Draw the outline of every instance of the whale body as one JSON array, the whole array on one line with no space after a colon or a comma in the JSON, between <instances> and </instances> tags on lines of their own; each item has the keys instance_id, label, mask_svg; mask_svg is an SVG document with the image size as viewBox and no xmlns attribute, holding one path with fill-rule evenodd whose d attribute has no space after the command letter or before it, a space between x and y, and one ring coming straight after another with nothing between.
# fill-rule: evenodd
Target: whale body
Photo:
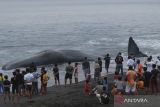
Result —
<instances>
[{"instance_id":1,"label":"whale body","mask_svg":"<svg viewBox=\"0 0 160 107\"><path fill-rule=\"evenodd\" d=\"M147 57L147 55L143 53L139 50L139 48L135 42L132 37L129 38L128 47L128 56L131 55L135 56L136 57Z\"/></svg>"},{"instance_id":2,"label":"whale body","mask_svg":"<svg viewBox=\"0 0 160 107\"><path fill-rule=\"evenodd\" d=\"M22 60L18 60L12 61L8 63L3 66L2 67L3 70L9 70L19 68L29 67L31 63L33 63L37 66L46 65L58 63L73 62L80 62L84 60L84 57L87 57L89 61L90 60L94 60L93 59L90 55L89 57L88 55L76 50L64 50L56 51L50 50L46 50L41 52L40 52L29 58L24 59Z\"/></svg>"}]
</instances>

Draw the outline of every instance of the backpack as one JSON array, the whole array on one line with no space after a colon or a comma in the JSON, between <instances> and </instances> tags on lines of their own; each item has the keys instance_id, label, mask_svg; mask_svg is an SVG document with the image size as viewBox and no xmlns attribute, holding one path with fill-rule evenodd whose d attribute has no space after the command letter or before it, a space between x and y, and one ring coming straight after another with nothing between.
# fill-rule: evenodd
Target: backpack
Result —
<instances>
[{"instance_id":1,"label":"backpack","mask_svg":"<svg viewBox=\"0 0 160 107\"><path fill-rule=\"evenodd\" d=\"M110 96L107 94L102 94L101 99L102 104L108 104L110 100Z\"/></svg>"}]
</instances>

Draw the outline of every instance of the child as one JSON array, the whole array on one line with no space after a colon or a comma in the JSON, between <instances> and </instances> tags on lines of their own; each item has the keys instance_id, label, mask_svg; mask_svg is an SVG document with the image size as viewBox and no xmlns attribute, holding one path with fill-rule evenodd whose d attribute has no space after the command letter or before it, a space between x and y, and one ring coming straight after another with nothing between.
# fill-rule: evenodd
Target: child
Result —
<instances>
[{"instance_id":1,"label":"child","mask_svg":"<svg viewBox=\"0 0 160 107\"><path fill-rule=\"evenodd\" d=\"M144 81L142 77L140 78L139 79L137 83L137 88L140 89L144 89Z\"/></svg>"},{"instance_id":2,"label":"child","mask_svg":"<svg viewBox=\"0 0 160 107\"><path fill-rule=\"evenodd\" d=\"M107 94L108 92L108 85L107 76L105 76L102 82L103 84L103 88L104 86Z\"/></svg>"},{"instance_id":3,"label":"child","mask_svg":"<svg viewBox=\"0 0 160 107\"><path fill-rule=\"evenodd\" d=\"M115 71L114 79L114 83L116 83L116 81L118 81L119 76L119 72Z\"/></svg>"},{"instance_id":4,"label":"child","mask_svg":"<svg viewBox=\"0 0 160 107\"><path fill-rule=\"evenodd\" d=\"M48 74L44 67L43 66L41 70L42 74L42 79L41 77L42 81L41 79L42 85L41 95L46 95L47 91L47 86L49 78Z\"/></svg>"},{"instance_id":5,"label":"child","mask_svg":"<svg viewBox=\"0 0 160 107\"><path fill-rule=\"evenodd\" d=\"M84 91L85 95L89 95L89 94L91 90L91 86L88 79L87 81L86 79L84 87Z\"/></svg>"},{"instance_id":6,"label":"child","mask_svg":"<svg viewBox=\"0 0 160 107\"><path fill-rule=\"evenodd\" d=\"M123 93L124 93L124 82L122 81L122 77L120 77L119 77L117 82L116 80L115 86L117 87L117 91Z\"/></svg>"},{"instance_id":7,"label":"child","mask_svg":"<svg viewBox=\"0 0 160 107\"><path fill-rule=\"evenodd\" d=\"M6 98L8 95L9 102L11 98L10 97L10 88L11 84L9 80L8 81L8 76L6 74L4 77L5 79L3 83L4 91L4 103L6 103Z\"/></svg>"},{"instance_id":8,"label":"child","mask_svg":"<svg viewBox=\"0 0 160 107\"><path fill-rule=\"evenodd\" d=\"M75 63L74 71L75 83L78 84L78 63Z\"/></svg>"},{"instance_id":9,"label":"child","mask_svg":"<svg viewBox=\"0 0 160 107\"><path fill-rule=\"evenodd\" d=\"M114 85L113 84L112 89L111 91L112 95L116 95L118 91L116 86Z\"/></svg>"}]
</instances>

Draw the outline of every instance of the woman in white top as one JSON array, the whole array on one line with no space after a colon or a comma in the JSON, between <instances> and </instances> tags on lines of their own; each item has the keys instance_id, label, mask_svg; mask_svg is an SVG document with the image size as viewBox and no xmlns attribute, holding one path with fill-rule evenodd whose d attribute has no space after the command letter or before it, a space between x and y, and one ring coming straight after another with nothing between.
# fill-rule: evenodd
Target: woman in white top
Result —
<instances>
[{"instance_id":1,"label":"woman in white top","mask_svg":"<svg viewBox=\"0 0 160 107\"><path fill-rule=\"evenodd\" d=\"M153 71L153 67L152 67L154 63L155 62L153 62L151 57L150 56L147 60L147 62L145 62L145 64L147 68L146 73L145 71L145 75L146 85L145 83L146 89L146 93L148 93L150 84L150 79L152 74L151 73L152 69Z\"/></svg>"}]
</instances>

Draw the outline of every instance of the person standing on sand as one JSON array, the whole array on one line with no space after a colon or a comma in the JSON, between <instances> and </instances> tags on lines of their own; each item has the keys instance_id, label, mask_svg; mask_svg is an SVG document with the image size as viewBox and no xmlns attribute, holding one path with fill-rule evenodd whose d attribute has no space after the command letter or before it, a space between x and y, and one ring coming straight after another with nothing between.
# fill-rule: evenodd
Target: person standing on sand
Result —
<instances>
[{"instance_id":1,"label":"person standing on sand","mask_svg":"<svg viewBox=\"0 0 160 107\"><path fill-rule=\"evenodd\" d=\"M4 89L4 102L6 105L6 97L8 97L9 101L11 100L10 93L10 89L11 83L8 79L8 76L6 74L4 77L5 79L3 83Z\"/></svg>"},{"instance_id":2,"label":"person standing on sand","mask_svg":"<svg viewBox=\"0 0 160 107\"><path fill-rule=\"evenodd\" d=\"M107 72L108 75L108 71L110 63L111 58L109 54L107 54L104 59L105 61L105 68Z\"/></svg>"},{"instance_id":3,"label":"person standing on sand","mask_svg":"<svg viewBox=\"0 0 160 107\"><path fill-rule=\"evenodd\" d=\"M47 71L46 72L45 67L42 67L41 69L42 75L41 79L42 83L41 95L46 95L47 91L47 86L49 78Z\"/></svg>"},{"instance_id":4,"label":"person standing on sand","mask_svg":"<svg viewBox=\"0 0 160 107\"><path fill-rule=\"evenodd\" d=\"M98 63L100 67L100 72L102 72L102 62L101 57L98 57Z\"/></svg>"},{"instance_id":5,"label":"person standing on sand","mask_svg":"<svg viewBox=\"0 0 160 107\"><path fill-rule=\"evenodd\" d=\"M26 71L24 69L22 72L23 80L22 93L22 94L24 97L26 93L25 92L26 87L25 86L24 76L26 73Z\"/></svg>"},{"instance_id":6,"label":"person standing on sand","mask_svg":"<svg viewBox=\"0 0 160 107\"><path fill-rule=\"evenodd\" d=\"M134 71L132 66L129 66L129 68L126 74L126 80L127 78L126 86L125 90L126 94L130 94L134 95L135 94L137 90L136 89L136 84L135 79L136 81L136 75L135 71Z\"/></svg>"},{"instance_id":7,"label":"person standing on sand","mask_svg":"<svg viewBox=\"0 0 160 107\"><path fill-rule=\"evenodd\" d=\"M18 83L18 87L19 95L22 95L22 91L23 87L24 78L22 74L21 72L20 74L20 69L16 69L15 72L16 72L16 76Z\"/></svg>"},{"instance_id":8,"label":"person standing on sand","mask_svg":"<svg viewBox=\"0 0 160 107\"><path fill-rule=\"evenodd\" d=\"M157 94L158 92L158 84L157 80L158 76L157 78L158 74L159 71L156 69L156 64L153 64L153 70L151 72L151 77L150 81L151 85L152 94L154 94L154 88L156 91Z\"/></svg>"},{"instance_id":9,"label":"person standing on sand","mask_svg":"<svg viewBox=\"0 0 160 107\"><path fill-rule=\"evenodd\" d=\"M59 74L59 69L57 64L55 64L53 68L53 73L55 81L55 85L59 85L60 85ZM58 81L58 84L57 83Z\"/></svg>"},{"instance_id":10,"label":"person standing on sand","mask_svg":"<svg viewBox=\"0 0 160 107\"><path fill-rule=\"evenodd\" d=\"M106 92L107 94L108 92L108 83L107 76L105 76L102 81L103 85L104 88L105 86Z\"/></svg>"},{"instance_id":11,"label":"person standing on sand","mask_svg":"<svg viewBox=\"0 0 160 107\"><path fill-rule=\"evenodd\" d=\"M128 56L127 65L128 67L131 66L133 67L133 69L135 69L134 66L135 64L135 63L131 56Z\"/></svg>"},{"instance_id":12,"label":"person standing on sand","mask_svg":"<svg viewBox=\"0 0 160 107\"><path fill-rule=\"evenodd\" d=\"M74 71L75 83L78 84L78 71L79 73L78 67L78 63L75 63Z\"/></svg>"},{"instance_id":13,"label":"person standing on sand","mask_svg":"<svg viewBox=\"0 0 160 107\"><path fill-rule=\"evenodd\" d=\"M34 79L32 83L33 83L33 93L36 95L38 95L39 91L38 93L38 78L40 77L40 73L39 75L38 71L33 71L33 73L32 73L34 77Z\"/></svg>"},{"instance_id":14,"label":"person standing on sand","mask_svg":"<svg viewBox=\"0 0 160 107\"><path fill-rule=\"evenodd\" d=\"M95 63L95 65L94 70L95 68L94 77L95 81L97 84L100 79L100 72L101 74L100 69L101 69L99 64L97 60Z\"/></svg>"},{"instance_id":15,"label":"person standing on sand","mask_svg":"<svg viewBox=\"0 0 160 107\"><path fill-rule=\"evenodd\" d=\"M91 86L89 80L86 80L84 86L84 93L85 95L89 95L91 91Z\"/></svg>"},{"instance_id":16,"label":"person standing on sand","mask_svg":"<svg viewBox=\"0 0 160 107\"><path fill-rule=\"evenodd\" d=\"M24 75L24 80L26 85L26 89L28 97L29 102L33 101L32 100L32 96L33 84L32 83L34 79L34 77L31 70L27 70L29 71L25 71L28 73Z\"/></svg>"},{"instance_id":17,"label":"person standing on sand","mask_svg":"<svg viewBox=\"0 0 160 107\"><path fill-rule=\"evenodd\" d=\"M13 72L13 77L11 78L12 90L12 102L14 103L18 103L19 101L19 90L17 89L19 89L18 85L19 87L19 82L16 76L16 71Z\"/></svg>"},{"instance_id":18,"label":"person standing on sand","mask_svg":"<svg viewBox=\"0 0 160 107\"><path fill-rule=\"evenodd\" d=\"M145 73L145 81L146 79L145 83L146 89L146 93L150 92L149 91L150 83L150 79L152 75L151 72L153 70L153 66L154 62L153 62L151 57L148 57L147 62L146 60L145 64L147 68L147 69Z\"/></svg>"},{"instance_id":19,"label":"person standing on sand","mask_svg":"<svg viewBox=\"0 0 160 107\"><path fill-rule=\"evenodd\" d=\"M121 75L123 75L123 58L121 54L121 52L119 52L115 60L116 64L116 71L120 72L121 69Z\"/></svg>"},{"instance_id":20,"label":"person standing on sand","mask_svg":"<svg viewBox=\"0 0 160 107\"><path fill-rule=\"evenodd\" d=\"M65 69L66 70L65 79L65 84L66 86L67 82L68 77L70 81L70 86L72 83L72 77L74 69L71 65L71 62L68 62L68 64Z\"/></svg>"},{"instance_id":21,"label":"person standing on sand","mask_svg":"<svg viewBox=\"0 0 160 107\"><path fill-rule=\"evenodd\" d=\"M88 76L86 75L90 75L90 64L86 56L84 59L84 62L82 64L82 68L84 72L85 78L86 80Z\"/></svg>"},{"instance_id":22,"label":"person standing on sand","mask_svg":"<svg viewBox=\"0 0 160 107\"><path fill-rule=\"evenodd\" d=\"M142 63L141 65L139 58L137 61L138 66L137 64L138 68L137 69L137 74L139 78L143 76L143 72L142 71L143 68Z\"/></svg>"},{"instance_id":23,"label":"person standing on sand","mask_svg":"<svg viewBox=\"0 0 160 107\"><path fill-rule=\"evenodd\" d=\"M3 84L4 78L2 73L0 73L0 94L4 93L3 92Z\"/></svg>"}]
</instances>

